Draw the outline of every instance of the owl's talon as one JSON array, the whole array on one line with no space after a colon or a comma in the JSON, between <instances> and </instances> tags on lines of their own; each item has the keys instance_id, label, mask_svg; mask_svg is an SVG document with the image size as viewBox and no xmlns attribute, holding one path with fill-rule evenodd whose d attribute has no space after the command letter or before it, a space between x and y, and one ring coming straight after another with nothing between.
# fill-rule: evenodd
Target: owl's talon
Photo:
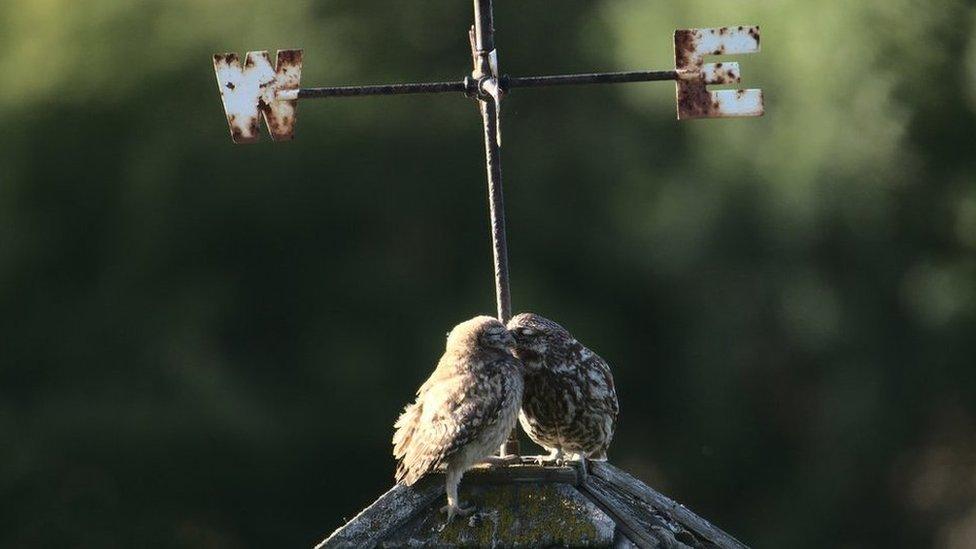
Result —
<instances>
[{"instance_id":1,"label":"owl's talon","mask_svg":"<svg viewBox=\"0 0 976 549\"><path fill-rule=\"evenodd\" d=\"M537 456L533 458L533 462L538 465L543 467L550 466L561 467L565 465L566 461L562 457L558 458L552 458L548 456Z\"/></svg>"},{"instance_id":2,"label":"owl's talon","mask_svg":"<svg viewBox=\"0 0 976 549\"><path fill-rule=\"evenodd\" d=\"M465 507L460 505L454 506L449 504L442 507L440 511L448 514L446 523L451 523L456 516L467 517L478 509L473 505Z\"/></svg>"},{"instance_id":3,"label":"owl's talon","mask_svg":"<svg viewBox=\"0 0 976 549\"><path fill-rule=\"evenodd\" d=\"M565 456L562 451L557 449L558 450L553 450L547 455L542 455L534 456L532 459L535 463L541 466L554 466L561 467L566 464Z\"/></svg>"}]
</instances>

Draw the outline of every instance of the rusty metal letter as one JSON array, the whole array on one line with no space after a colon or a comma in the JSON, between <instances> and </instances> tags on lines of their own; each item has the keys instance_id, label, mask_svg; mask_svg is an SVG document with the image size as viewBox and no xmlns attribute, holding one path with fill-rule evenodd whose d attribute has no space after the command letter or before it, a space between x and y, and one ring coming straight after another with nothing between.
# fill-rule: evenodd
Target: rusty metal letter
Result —
<instances>
[{"instance_id":1,"label":"rusty metal letter","mask_svg":"<svg viewBox=\"0 0 976 549\"><path fill-rule=\"evenodd\" d=\"M243 68L236 53L214 54L213 60L219 89L232 138L235 143L252 143L259 140L259 116L263 115L265 123L273 140L282 141L293 139L297 102L296 91L289 94L280 94L288 90L298 90L300 82L302 62L302 50L277 50L277 64L273 66L267 51L247 52Z\"/></svg>"},{"instance_id":2,"label":"rusty metal letter","mask_svg":"<svg viewBox=\"0 0 976 549\"><path fill-rule=\"evenodd\" d=\"M755 53L760 51L760 38L759 27L748 27L740 26L709 29L688 29L676 30L674 35L675 53L675 66L679 76L676 82L678 119L729 117L749 117L760 116L764 113L763 96L761 89L709 91L705 85L738 83L742 77L737 63L703 63L706 55L729 55Z\"/></svg>"}]
</instances>

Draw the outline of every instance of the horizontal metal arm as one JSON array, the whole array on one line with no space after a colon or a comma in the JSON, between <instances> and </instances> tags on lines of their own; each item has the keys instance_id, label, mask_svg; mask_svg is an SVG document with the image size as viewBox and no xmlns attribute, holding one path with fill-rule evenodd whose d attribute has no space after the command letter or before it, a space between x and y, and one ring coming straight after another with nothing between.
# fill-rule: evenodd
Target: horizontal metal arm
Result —
<instances>
[{"instance_id":1,"label":"horizontal metal arm","mask_svg":"<svg viewBox=\"0 0 976 549\"><path fill-rule=\"evenodd\" d=\"M664 71L639 71L561 75L521 77L502 76L501 83L503 89L557 86L574 85L627 83L633 82L672 81L678 79L678 72L674 70L666 70Z\"/></svg>"},{"instance_id":2,"label":"horizontal metal arm","mask_svg":"<svg viewBox=\"0 0 976 549\"><path fill-rule=\"evenodd\" d=\"M379 85L308 88L296 90L283 90L278 93L278 98L284 100L339 97L354 97L384 95L428 94L450 92L477 93L477 83L467 79L450 82L414 83ZM661 81L671 81L679 79L679 72L675 70L639 71L519 77L501 76L501 88L506 91L510 89L556 86Z\"/></svg>"},{"instance_id":3,"label":"horizontal metal arm","mask_svg":"<svg viewBox=\"0 0 976 549\"><path fill-rule=\"evenodd\" d=\"M451 92L466 92L466 81L456 81L453 82L413 83L381 85L351 86L312 88L303 88L298 91L297 98L301 99L312 98L344 97L352 97L382 95L425 94ZM287 92L279 92L280 96Z\"/></svg>"}]
</instances>

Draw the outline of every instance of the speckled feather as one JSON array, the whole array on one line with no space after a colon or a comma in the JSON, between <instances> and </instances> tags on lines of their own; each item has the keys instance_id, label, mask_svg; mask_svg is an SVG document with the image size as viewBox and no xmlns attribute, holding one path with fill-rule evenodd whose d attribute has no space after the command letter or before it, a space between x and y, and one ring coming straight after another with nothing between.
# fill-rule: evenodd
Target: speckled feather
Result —
<instances>
[{"instance_id":1,"label":"speckled feather","mask_svg":"<svg viewBox=\"0 0 976 549\"><path fill-rule=\"evenodd\" d=\"M564 328L555 322L531 313L523 313L513 318L508 325L517 341L516 354L525 364L525 387L522 407L519 419L523 428L533 441L551 451L559 450L567 454L581 454L592 459L604 459L615 430L619 408L612 375L608 364L598 355L580 343Z\"/></svg>"},{"instance_id":2,"label":"speckled feather","mask_svg":"<svg viewBox=\"0 0 976 549\"><path fill-rule=\"evenodd\" d=\"M410 486L424 475L442 465L446 465L462 472L478 461L493 453L504 440L515 424L523 389L521 363L500 344L490 338L510 338L501 323L489 317L479 317L459 325L450 333L445 352L431 376L418 390L416 401L407 406L395 424L394 457L399 460L396 480Z\"/></svg>"}]
</instances>

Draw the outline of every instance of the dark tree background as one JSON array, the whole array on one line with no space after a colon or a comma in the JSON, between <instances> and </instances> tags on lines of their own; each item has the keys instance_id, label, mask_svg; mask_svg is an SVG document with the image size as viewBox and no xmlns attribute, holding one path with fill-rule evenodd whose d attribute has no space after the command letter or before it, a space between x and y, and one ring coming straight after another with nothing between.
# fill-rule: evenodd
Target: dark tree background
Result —
<instances>
[{"instance_id":1,"label":"dark tree background","mask_svg":"<svg viewBox=\"0 0 976 549\"><path fill-rule=\"evenodd\" d=\"M468 70L469 2L342 0L287 2L230 1L12 0L0 5L0 483L0 545L7 547L308 547L390 487L390 425L441 352L444 332L463 319L494 310L479 118L471 101L453 95L303 102L293 144L231 145L209 59L213 52L305 47L304 84L319 85L458 78ZM768 115L761 119L677 123L669 84L517 91L506 103L504 160L515 307L557 318L614 365L623 413L611 459L756 547L974 547L976 541L976 17L969 1L761 2L614 0L567 2L498 0L497 27L503 69L514 74L669 67L674 27L761 23L764 53L742 58L745 85L765 88Z\"/></svg>"}]
</instances>

